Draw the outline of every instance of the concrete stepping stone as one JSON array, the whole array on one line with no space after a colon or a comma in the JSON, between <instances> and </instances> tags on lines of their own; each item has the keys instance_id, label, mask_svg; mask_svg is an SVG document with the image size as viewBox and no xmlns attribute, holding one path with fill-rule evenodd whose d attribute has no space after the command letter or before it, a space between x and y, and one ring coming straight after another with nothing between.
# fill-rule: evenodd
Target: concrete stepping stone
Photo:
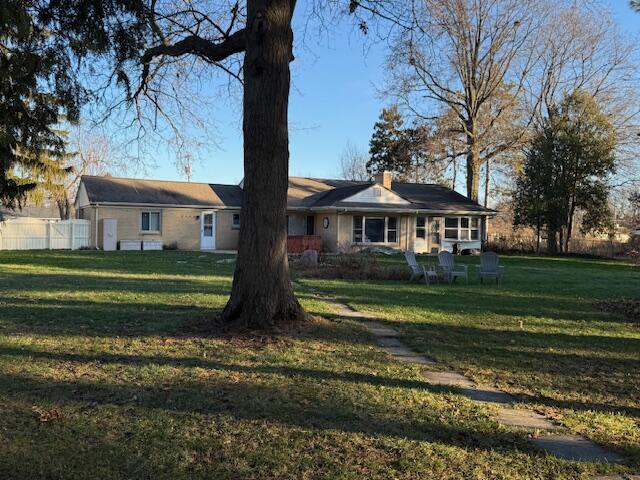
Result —
<instances>
[{"instance_id":1,"label":"concrete stepping stone","mask_svg":"<svg viewBox=\"0 0 640 480\"><path fill-rule=\"evenodd\" d=\"M382 328L368 328L368 331L372 334L377 337L395 337L399 336L399 332L393 329L384 327Z\"/></svg>"},{"instance_id":2,"label":"concrete stepping stone","mask_svg":"<svg viewBox=\"0 0 640 480\"><path fill-rule=\"evenodd\" d=\"M339 316L342 316L352 318L370 318L370 316L354 310L343 304L338 303L334 303L333 306Z\"/></svg>"},{"instance_id":3,"label":"concrete stepping stone","mask_svg":"<svg viewBox=\"0 0 640 480\"><path fill-rule=\"evenodd\" d=\"M486 403L507 404L515 403L516 399L512 396L502 391L485 387L480 387L476 388L466 388L462 390L464 394L473 400Z\"/></svg>"},{"instance_id":4,"label":"concrete stepping stone","mask_svg":"<svg viewBox=\"0 0 640 480\"><path fill-rule=\"evenodd\" d=\"M383 350L389 354L395 356L419 356L419 354L401 343L397 346L382 346Z\"/></svg>"},{"instance_id":5,"label":"concrete stepping stone","mask_svg":"<svg viewBox=\"0 0 640 480\"><path fill-rule=\"evenodd\" d=\"M502 408L498 410L497 420L500 424L513 427L546 430L557 430L561 428L549 420L544 416L530 410L507 408Z\"/></svg>"},{"instance_id":6,"label":"concrete stepping stone","mask_svg":"<svg viewBox=\"0 0 640 480\"><path fill-rule=\"evenodd\" d=\"M573 461L596 462L605 463L614 462L618 462L622 460L621 456L605 449L583 437L574 435L550 435L552 436L540 437L532 440L536 446L560 458Z\"/></svg>"},{"instance_id":7,"label":"concrete stepping stone","mask_svg":"<svg viewBox=\"0 0 640 480\"><path fill-rule=\"evenodd\" d=\"M408 349L408 347L399 340L397 338L389 337L382 337L377 339L377 343L382 346L385 347L391 347L404 348Z\"/></svg>"},{"instance_id":8,"label":"concrete stepping stone","mask_svg":"<svg viewBox=\"0 0 640 480\"><path fill-rule=\"evenodd\" d=\"M401 362L405 363L425 365L433 365L437 363L434 359L421 355L409 355L411 356L394 355L394 359Z\"/></svg>"},{"instance_id":9,"label":"concrete stepping stone","mask_svg":"<svg viewBox=\"0 0 640 480\"><path fill-rule=\"evenodd\" d=\"M455 372L423 371L423 377L430 383L438 385L443 385L459 387L472 388L475 386L474 382L466 377Z\"/></svg>"},{"instance_id":10,"label":"concrete stepping stone","mask_svg":"<svg viewBox=\"0 0 640 480\"><path fill-rule=\"evenodd\" d=\"M383 329L387 328L384 324L378 321L374 320L365 320L367 321L362 321L361 324L366 328L370 330L377 329Z\"/></svg>"}]
</instances>

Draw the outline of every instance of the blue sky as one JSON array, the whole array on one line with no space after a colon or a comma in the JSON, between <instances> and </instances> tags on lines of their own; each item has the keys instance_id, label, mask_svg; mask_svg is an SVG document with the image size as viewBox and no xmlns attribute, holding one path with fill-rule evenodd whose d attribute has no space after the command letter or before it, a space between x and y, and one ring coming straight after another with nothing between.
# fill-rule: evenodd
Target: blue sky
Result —
<instances>
[{"instance_id":1,"label":"blue sky","mask_svg":"<svg viewBox=\"0 0 640 480\"><path fill-rule=\"evenodd\" d=\"M324 37L321 41L307 40L309 47L296 49L296 59L292 67L293 81L290 102L290 171L292 175L323 177L334 177L338 175L340 155L348 141L366 152L374 124L381 110L388 102L380 97L376 89L384 83L384 45L373 46L365 52L361 36L345 23L332 33L330 38ZM224 183L237 183L242 177L242 140L237 109L229 105L213 112L217 125L216 140L217 146L208 148L194 166L193 181ZM607 0L619 24L630 33L640 32L640 15L632 12L626 0ZM158 167L148 169L143 176L162 179L183 179L175 167L171 152L160 148L160 154L153 159ZM304 10L298 7L296 22L300 23Z\"/></svg>"}]
</instances>

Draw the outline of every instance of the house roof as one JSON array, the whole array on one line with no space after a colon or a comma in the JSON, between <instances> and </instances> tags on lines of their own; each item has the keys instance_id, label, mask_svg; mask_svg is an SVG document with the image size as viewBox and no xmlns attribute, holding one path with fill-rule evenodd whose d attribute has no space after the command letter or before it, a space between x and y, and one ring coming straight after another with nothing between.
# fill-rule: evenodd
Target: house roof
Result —
<instances>
[{"instance_id":1,"label":"house roof","mask_svg":"<svg viewBox=\"0 0 640 480\"><path fill-rule=\"evenodd\" d=\"M221 207L228 206L240 206L242 190L239 186L184 182L93 176L83 176L82 180L90 203L147 204L186 206Z\"/></svg>"},{"instance_id":2,"label":"house roof","mask_svg":"<svg viewBox=\"0 0 640 480\"><path fill-rule=\"evenodd\" d=\"M335 208L370 209L389 209L403 211L427 210L437 212L474 212L492 214L494 210L488 209L447 187L433 184L417 184L397 182L392 183L391 192L402 199L403 203L360 202L357 195L374 185L374 182L362 182L334 179L323 179L300 177L289 177L288 208L330 209ZM109 177L83 176L81 181L84 185L89 203L165 205L240 208L242 201L242 188L237 185L231 185L149 180Z\"/></svg>"}]
</instances>

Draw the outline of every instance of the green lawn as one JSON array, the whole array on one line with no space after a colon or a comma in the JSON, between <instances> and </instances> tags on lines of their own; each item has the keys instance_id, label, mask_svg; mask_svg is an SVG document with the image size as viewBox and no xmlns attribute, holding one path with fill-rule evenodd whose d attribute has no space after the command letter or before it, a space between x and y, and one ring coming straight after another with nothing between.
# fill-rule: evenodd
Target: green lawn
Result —
<instances>
[{"instance_id":1,"label":"green lawn","mask_svg":"<svg viewBox=\"0 0 640 480\"><path fill-rule=\"evenodd\" d=\"M0 479L80 478L343 479L585 478L594 473L640 470L640 325L595 310L596 299L640 295L640 270L621 263L589 260L506 258L507 276L502 287L476 285L427 286L402 282L353 282L298 278L299 295L309 312L330 317L331 306L315 297L316 292L335 293L342 301L387 319L404 333L403 341L477 380L519 394L521 401L549 414L573 433L581 433L625 455L626 466L606 466L562 461L534 449L527 440L530 433L498 426L491 406L472 402L454 390L430 386L421 379L420 368L391 361L356 322L323 320L279 335L255 338L224 337L206 329L206 322L223 306L229 292L233 266L215 255L183 252L0 252Z\"/></svg>"}]
</instances>

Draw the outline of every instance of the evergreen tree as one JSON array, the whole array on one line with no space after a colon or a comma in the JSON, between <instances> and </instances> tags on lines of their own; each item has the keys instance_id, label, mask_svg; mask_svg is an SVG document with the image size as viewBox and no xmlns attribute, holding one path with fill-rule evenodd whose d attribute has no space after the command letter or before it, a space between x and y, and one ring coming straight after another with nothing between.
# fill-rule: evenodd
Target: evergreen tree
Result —
<instances>
[{"instance_id":1,"label":"evergreen tree","mask_svg":"<svg viewBox=\"0 0 640 480\"><path fill-rule=\"evenodd\" d=\"M38 18L39 6L36 1L6 0L0 4L0 204L12 208L22 203L28 193L37 186L39 177L57 175L64 148L63 140L54 127L63 116L72 122L77 119L82 91L75 80L67 48L60 37L52 34L45 23Z\"/></svg>"},{"instance_id":2,"label":"evergreen tree","mask_svg":"<svg viewBox=\"0 0 640 480\"><path fill-rule=\"evenodd\" d=\"M33 182L36 186L26 195L29 200L38 206L46 202L50 202L56 205L61 219L69 219L71 203L66 187L67 178L73 173L74 169L71 163L76 153L69 151L68 130L52 130L63 142L63 151L48 149L39 152L39 158L37 162L24 163L20 170L23 176Z\"/></svg>"},{"instance_id":3,"label":"evergreen tree","mask_svg":"<svg viewBox=\"0 0 640 480\"><path fill-rule=\"evenodd\" d=\"M553 163L555 135L553 130L547 125L537 132L530 145L525 151L525 160L522 173L516 180L516 187L514 197L514 226L530 226L536 230L536 250L540 252L540 243L543 227L551 222L548 216L549 211L548 202L550 191L552 173L550 167Z\"/></svg>"},{"instance_id":4,"label":"evergreen tree","mask_svg":"<svg viewBox=\"0 0 640 480\"><path fill-rule=\"evenodd\" d=\"M595 230L605 230L611 226L611 213L608 206L609 186L607 182L608 176L614 173L616 165L615 152L616 141L615 130L608 117L600 109L593 97L577 91L567 97L558 108L552 110L544 125L536 134L527 152L522 176L518 180L515 198L516 210L515 223L536 228L546 227L550 253L555 253L558 249L567 253L572 236L575 216L577 211L583 212L581 227L583 233Z\"/></svg>"},{"instance_id":5,"label":"evergreen tree","mask_svg":"<svg viewBox=\"0 0 640 480\"><path fill-rule=\"evenodd\" d=\"M404 122L401 114L396 105L383 109L379 119L374 126L374 132L370 141L370 158L367 164L367 172L372 175L386 170L392 172L396 178L404 178L411 169L411 163L410 140L406 131L403 127Z\"/></svg>"}]
</instances>

